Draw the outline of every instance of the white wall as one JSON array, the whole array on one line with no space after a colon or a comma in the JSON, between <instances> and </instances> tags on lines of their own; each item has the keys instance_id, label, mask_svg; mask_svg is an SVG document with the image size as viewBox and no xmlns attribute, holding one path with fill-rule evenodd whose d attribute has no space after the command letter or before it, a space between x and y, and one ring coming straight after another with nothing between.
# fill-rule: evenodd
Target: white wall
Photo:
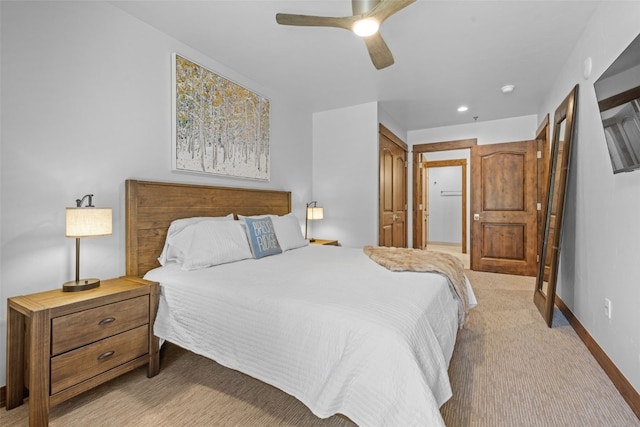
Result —
<instances>
[{"instance_id":1,"label":"white wall","mask_svg":"<svg viewBox=\"0 0 640 427\"><path fill-rule=\"evenodd\" d=\"M364 104L320 112L313 114L313 200L317 200L324 209L324 220L309 222L309 237L339 240L341 245L349 247L359 247L378 243L378 236L379 126L380 122L405 143L407 139L406 132L397 123L376 101Z\"/></svg>"},{"instance_id":2,"label":"white wall","mask_svg":"<svg viewBox=\"0 0 640 427\"><path fill-rule=\"evenodd\" d=\"M428 201L429 205L428 230L428 241L434 243L443 243L462 244L462 230L461 226L462 220L462 168L458 166L448 166L446 167L436 167L428 169ZM455 195L451 192L459 192Z\"/></svg>"},{"instance_id":3,"label":"white wall","mask_svg":"<svg viewBox=\"0 0 640 427\"><path fill-rule=\"evenodd\" d=\"M317 200L324 209L324 219L320 221L313 221L310 226L310 235L317 238L336 239L345 247L359 247L378 243L378 114L376 101L355 106L315 113L313 115L313 200Z\"/></svg>"},{"instance_id":4,"label":"white wall","mask_svg":"<svg viewBox=\"0 0 640 427\"><path fill-rule=\"evenodd\" d=\"M536 115L531 115L506 119L435 128L410 131L407 133L408 143L410 147L418 144L422 144L476 138L479 145L529 140L534 139L538 124L538 119ZM471 162L469 149L427 153L425 158L429 161L459 159L467 159L467 221L471 219L470 209L471 205L470 200L471 195L470 188L471 173L470 172ZM470 235L470 226L467 225L467 248L469 251L471 242ZM412 163L409 167L409 178L412 183ZM409 206L412 206L412 191L409 191ZM409 222L409 229L411 234L413 223L412 217ZM412 238L410 235L410 243Z\"/></svg>"},{"instance_id":5,"label":"white wall","mask_svg":"<svg viewBox=\"0 0 640 427\"><path fill-rule=\"evenodd\" d=\"M476 138L478 145L480 145L527 140L535 138L535 133L539 121L536 115L531 115L498 120L477 122L459 125L434 128L410 131L407 133L410 145Z\"/></svg>"},{"instance_id":6,"label":"white wall","mask_svg":"<svg viewBox=\"0 0 640 427\"><path fill-rule=\"evenodd\" d=\"M576 131L566 204L561 246L558 285L558 294L634 387L640 392L640 285L638 268L640 257L640 171L613 175L600 118L593 84L598 78L639 33L640 2L603 2L594 14L581 38L563 68L539 112L539 117L554 111L575 84L579 84ZM593 72L586 80L583 76L583 64L588 57L592 58ZM612 318L608 319L603 313L604 297L612 300Z\"/></svg>"},{"instance_id":7,"label":"white wall","mask_svg":"<svg viewBox=\"0 0 640 427\"><path fill-rule=\"evenodd\" d=\"M378 103L378 121L382 124L397 137L401 140L406 143L407 141L407 134L406 130L402 128L394 118ZM410 161L412 160L408 159Z\"/></svg>"},{"instance_id":8,"label":"white wall","mask_svg":"<svg viewBox=\"0 0 640 427\"><path fill-rule=\"evenodd\" d=\"M6 298L59 287L74 276L74 240L65 238L64 209L86 193L93 193L96 206L113 208L113 236L82 240L81 276L107 278L124 274L124 180L133 178L248 187L292 190L294 213L304 219L304 204L311 196L311 114L255 83L150 27L109 4L100 2L0 2L2 63L1 100L1 211L0 354L6 354ZM171 172L171 52L177 52L271 99L271 182L235 179ZM0 362L0 385L5 384L5 364Z\"/></svg>"}]
</instances>

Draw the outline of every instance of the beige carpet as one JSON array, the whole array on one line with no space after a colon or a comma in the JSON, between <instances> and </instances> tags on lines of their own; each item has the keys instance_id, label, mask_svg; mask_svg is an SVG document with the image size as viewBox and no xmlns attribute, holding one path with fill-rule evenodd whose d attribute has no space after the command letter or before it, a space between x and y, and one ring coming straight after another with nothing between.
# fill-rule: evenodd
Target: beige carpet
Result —
<instances>
[{"instance_id":1,"label":"beige carpet","mask_svg":"<svg viewBox=\"0 0 640 427\"><path fill-rule=\"evenodd\" d=\"M461 245L457 244L441 243L433 243L429 242L427 245L427 250L433 251L444 252L458 257L463 263L465 269L470 269L470 253L463 254L462 251Z\"/></svg>"},{"instance_id":2,"label":"beige carpet","mask_svg":"<svg viewBox=\"0 0 640 427\"><path fill-rule=\"evenodd\" d=\"M440 409L448 426L599 426L640 426L640 422L558 309L554 313L553 329L548 328L532 302L535 278L467 271L479 304L472 312L469 322L459 336L449 371L455 396Z\"/></svg>"},{"instance_id":3,"label":"beige carpet","mask_svg":"<svg viewBox=\"0 0 640 427\"><path fill-rule=\"evenodd\" d=\"M450 369L454 397L442 407L442 414L448 426L640 426L638 420L560 313L556 311L554 328L548 329L532 303L533 279L487 273L468 272L480 305L473 310L468 324L460 334ZM139 369L53 408L51 412L50 426L354 426L347 420L337 417L322 420L317 418L297 400L263 383L169 344L163 350L160 374L152 379L146 378L144 369ZM28 403L10 411L0 410L0 426L28 426Z\"/></svg>"}]
</instances>

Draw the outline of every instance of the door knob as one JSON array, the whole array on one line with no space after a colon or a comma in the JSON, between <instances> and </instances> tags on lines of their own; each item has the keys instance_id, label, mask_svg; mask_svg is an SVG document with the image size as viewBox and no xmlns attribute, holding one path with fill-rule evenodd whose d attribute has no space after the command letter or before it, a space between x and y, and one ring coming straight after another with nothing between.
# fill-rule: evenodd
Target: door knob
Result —
<instances>
[{"instance_id":1,"label":"door knob","mask_svg":"<svg viewBox=\"0 0 640 427\"><path fill-rule=\"evenodd\" d=\"M476 221L479 221L481 217L480 218L480 214L475 213L473 218L475 222Z\"/></svg>"}]
</instances>

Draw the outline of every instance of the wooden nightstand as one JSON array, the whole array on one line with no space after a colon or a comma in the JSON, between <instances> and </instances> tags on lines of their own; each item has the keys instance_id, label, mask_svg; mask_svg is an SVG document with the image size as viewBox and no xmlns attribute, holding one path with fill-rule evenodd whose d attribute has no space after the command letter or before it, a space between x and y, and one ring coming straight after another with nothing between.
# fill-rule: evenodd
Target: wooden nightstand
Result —
<instances>
[{"instance_id":1,"label":"wooden nightstand","mask_svg":"<svg viewBox=\"0 0 640 427\"><path fill-rule=\"evenodd\" d=\"M103 281L99 287L91 290L78 292L64 292L60 289L9 298L7 314L6 407L10 409L22 405L25 386L29 391L29 426L47 426L50 407L140 366L147 365L147 377L153 377L158 373L159 367L158 339L153 336L153 324L158 306L159 284L134 277L122 277Z\"/></svg>"},{"instance_id":2,"label":"wooden nightstand","mask_svg":"<svg viewBox=\"0 0 640 427\"><path fill-rule=\"evenodd\" d=\"M339 244L337 240L336 240L316 239L315 240L310 242L311 244L326 245L339 246Z\"/></svg>"}]
</instances>

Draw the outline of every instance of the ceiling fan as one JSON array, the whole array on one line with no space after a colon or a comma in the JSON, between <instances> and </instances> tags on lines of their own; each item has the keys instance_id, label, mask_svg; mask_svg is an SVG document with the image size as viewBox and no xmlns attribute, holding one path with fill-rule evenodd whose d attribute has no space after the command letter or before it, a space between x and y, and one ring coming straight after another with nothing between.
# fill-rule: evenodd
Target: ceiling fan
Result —
<instances>
[{"instance_id":1,"label":"ceiling fan","mask_svg":"<svg viewBox=\"0 0 640 427\"><path fill-rule=\"evenodd\" d=\"M354 32L363 38L374 66L379 70L394 64L393 56L387 45L378 31L379 26L389 17L417 0L352 0L353 15L344 17L331 17L276 13L276 22L282 25L305 26L321 26L341 28Z\"/></svg>"}]
</instances>

